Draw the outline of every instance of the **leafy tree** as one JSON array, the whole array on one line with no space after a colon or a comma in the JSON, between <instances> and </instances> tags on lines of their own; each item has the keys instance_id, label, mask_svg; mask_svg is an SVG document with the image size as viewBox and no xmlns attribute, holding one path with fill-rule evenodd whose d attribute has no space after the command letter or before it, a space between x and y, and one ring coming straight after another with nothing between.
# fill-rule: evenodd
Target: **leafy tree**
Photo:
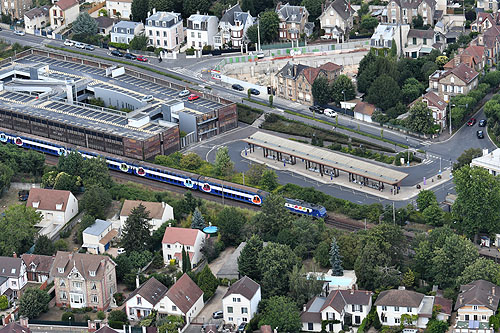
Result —
<instances>
[{"instance_id":1,"label":"leafy tree","mask_svg":"<svg viewBox=\"0 0 500 333\"><path fill-rule=\"evenodd\" d=\"M314 260L321 266L319 267L325 268L329 266L330 264L329 260L329 256L330 244L326 241L321 241L315 251L314 256Z\"/></svg>"},{"instance_id":2,"label":"leafy tree","mask_svg":"<svg viewBox=\"0 0 500 333\"><path fill-rule=\"evenodd\" d=\"M90 16L87 12L81 12L73 23L73 25L72 29L74 34L76 35L80 35L91 36L96 34L98 29L98 26L96 20Z\"/></svg>"},{"instance_id":3,"label":"leafy tree","mask_svg":"<svg viewBox=\"0 0 500 333\"><path fill-rule=\"evenodd\" d=\"M94 224L96 219L92 215L86 214L85 214L82 219L79 223L78 225L77 238L78 244L82 244L83 242L83 233L85 229L93 225Z\"/></svg>"},{"instance_id":4,"label":"leafy tree","mask_svg":"<svg viewBox=\"0 0 500 333\"><path fill-rule=\"evenodd\" d=\"M135 36L130 42L129 45L130 49L135 50L142 50L142 51L146 50L148 41L148 37L144 35L137 35L139 36ZM160 10L162 9L158 9L156 10Z\"/></svg>"},{"instance_id":5,"label":"leafy tree","mask_svg":"<svg viewBox=\"0 0 500 333\"><path fill-rule=\"evenodd\" d=\"M363 58L360 62L358 69L358 78L371 64L375 63L375 62L377 58L373 52L371 51L369 51Z\"/></svg>"},{"instance_id":6,"label":"leafy tree","mask_svg":"<svg viewBox=\"0 0 500 333\"><path fill-rule=\"evenodd\" d=\"M419 14L413 18L412 22L413 28L418 29L422 29L423 27L423 22L424 24L423 17Z\"/></svg>"},{"instance_id":7,"label":"leafy tree","mask_svg":"<svg viewBox=\"0 0 500 333\"><path fill-rule=\"evenodd\" d=\"M273 328L277 328L278 332L299 332L301 325L300 314L294 301L287 297L283 296L271 296L265 304L265 308L263 311L261 319L259 322L259 326L265 325L269 325Z\"/></svg>"},{"instance_id":8,"label":"leafy tree","mask_svg":"<svg viewBox=\"0 0 500 333\"><path fill-rule=\"evenodd\" d=\"M412 288L415 282L415 276L412 270L410 269L408 269L403 275L401 281L401 283L407 288Z\"/></svg>"},{"instance_id":9,"label":"leafy tree","mask_svg":"<svg viewBox=\"0 0 500 333\"><path fill-rule=\"evenodd\" d=\"M374 30L377 26L379 22L378 22L377 18L373 17L370 15L366 15L362 17L360 25L360 28L367 31L371 32L375 31Z\"/></svg>"},{"instance_id":10,"label":"leafy tree","mask_svg":"<svg viewBox=\"0 0 500 333\"><path fill-rule=\"evenodd\" d=\"M88 214L100 219L106 219L106 212L112 201L110 193L105 189L101 187L96 186L92 186L89 188L87 188L80 202L80 207Z\"/></svg>"},{"instance_id":11,"label":"leafy tree","mask_svg":"<svg viewBox=\"0 0 500 333\"><path fill-rule=\"evenodd\" d=\"M331 101L331 97L330 93L329 84L327 78L323 76L318 76L314 81L312 87L312 93L314 100L314 102L320 105L324 105Z\"/></svg>"},{"instance_id":12,"label":"leafy tree","mask_svg":"<svg viewBox=\"0 0 500 333\"><path fill-rule=\"evenodd\" d=\"M351 79L345 75L341 75L332 83L331 92L333 101L338 104L342 101L344 101L344 94L345 96L345 100L350 100L355 98L356 94L355 87Z\"/></svg>"},{"instance_id":13,"label":"leafy tree","mask_svg":"<svg viewBox=\"0 0 500 333\"><path fill-rule=\"evenodd\" d=\"M340 235L336 238L339 249L339 251L342 256L342 265L344 269L349 270L354 269L354 265L357 258L361 251L362 239L363 236L361 232L356 233L344 233Z\"/></svg>"},{"instance_id":14,"label":"leafy tree","mask_svg":"<svg viewBox=\"0 0 500 333\"><path fill-rule=\"evenodd\" d=\"M428 333L444 333L448 331L448 326L449 326L447 322L434 319L431 319L428 323L425 332Z\"/></svg>"},{"instance_id":15,"label":"leafy tree","mask_svg":"<svg viewBox=\"0 0 500 333\"><path fill-rule=\"evenodd\" d=\"M256 11L254 4L254 0L242 0L241 5L242 10L245 12L250 11L250 14L254 17L256 17L259 12L260 14L260 11Z\"/></svg>"},{"instance_id":16,"label":"leafy tree","mask_svg":"<svg viewBox=\"0 0 500 333\"><path fill-rule=\"evenodd\" d=\"M122 247L128 252L137 251L144 251L151 248L151 235L150 231L151 229L149 211L141 204L133 209L125 222L122 235L121 242Z\"/></svg>"},{"instance_id":17,"label":"leafy tree","mask_svg":"<svg viewBox=\"0 0 500 333\"><path fill-rule=\"evenodd\" d=\"M323 281L319 279L307 277L307 271L304 266L299 269L299 265L295 265L289 275L289 285L290 295L296 302L297 306L301 306L309 301L313 297L321 293L323 286Z\"/></svg>"},{"instance_id":18,"label":"leafy tree","mask_svg":"<svg viewBox=\"0 0 500 333\"><path fill-rule=\"evenodd\" d=\"M0 310L4 311L5 310L9 307L9 303L8 299L6 295L1 295L0 298Z\"/></svg>"},{"instance_id":19,"label":"leafy tree","mask_svg":"<svg viewBox=\"0 0 500 333\"><path fill-rule=\"evenodd\" d=\"M485 258L481 257L476 259L473 263L467 266L459 277L456 281L457 286L468 284L472 282L480 279L489 281L497 285L500 283L500 266L492 260Z\"/></svg>"},{"instance_id":20,"label":"leafy tree","mask_svg":"<svg viewBox=\"0 0 500 333\"><path fill-rule=\"evenodd\" d=\"M183 326L184 328L184 318L181 316L168 315L166 318L165 323L158 327L158 332L161 333L177 333Z\"/></svg>"},{"instance_id":21,"label":"leafy tree","mask_svg":"<svg viewBox=\"0 0 500 333\"><path fill-rule=\"evenodd\" d=\"M54 245L50 239L46 236L44 235L40 235L42 236L39 236L35 244L34 252L33 253L35 254L51 256L55 253L55 249Z\"/></svg>"},{"instance_id":22,"label":"leafy tree","mask_svg":"<svg viewBox=\"0 0 500 333\"><path fill-rule=\"evenodd\" d=\"M457 158L457 163L453 164L453 171L460 169L463 166L469 166L472 161L473 158L481 157L482 155L482 149L480 148L470 148L466 150Z\"/></svg>"},{"instance_id":23,"label":"leafy tree","mask_svg":"<svg viewBox=\"0 0 500 333\"><path fill-rule=\"evenodd\" d=\"M251 26L247 29L246 34L247 38L249 39L251 43L256 44L258 43L258 28L256 24Z\"/></svg>"},{"instance_id":24,"label":"leafy tree","mask_svg":"<svg viewBox=\"0 0 500 333\"><path fill-rule=\"evenodd\" d=\"M195 170L201 167L203 163L203 161L199 155L195 153L188 153L184 155L183 155L180 161L180 166L185 169L191 170Z\"/></svg>"},{"instance_id":25,"label":"leafy tree","mask_svg":"<svg viewBox=\"0 0 500 333\"><path fill-rule=\"evenodd\" d=\"M4 189L10 187L11 180L14 174L14 171L7 165L3 163L0 163L0 193L3 193Z\"/></svg>"},{"instance_id":26,"label":"leafy tree","mask_svg":"<svg viewBox=\"0 0 500 333\"><path fill-rule=\"evenodd\" d=\"M335 237L333 237L331 245L329 255L330 253L330 262L332 269L332 275L335 276L342 276L343 274L342 261L342 257L340 256L339 249Z\"/></svg>"},{"instance_id":27,"label":"leafy tree","mask_svg":"<svg viewBox=\"0 0 500 333\"><path fill-rule=\"evenodd\" d=\"M259 282L261 279L260 269L257 262L259 255L263 248L263 243L258 235L253 235L247 242L243 248L238 259L238 270L241 276L247 276L254 280L254 281Z\"/></svg>"},{"instance_id":28,"label":"leafy tree","mask_svg":"<svg viewBox=\"0 0 500 333\"><path fill-rule=\"evenodd\" d=\"M444 213L437 203L438 202L436 202L427 207L422 211L422 215L426 223L435 226L441 226L443 225L443 221Z\"/></svg>"},{"instance_id":29,"label":"leafy tree","mask_svg":"<svg viewBox=\"0 0 500 333\"><path fill-rule=\"evenodd\" d=\"M275 41L278 37L279 25L279 18L277 14L274 10L268 10L260 15L260 30L261 40L268 43Z\"/></svg>"},{"instance_id":30,"label":"leafy tree","mask_svg":"<svg viewBox=\"0 0 500 333\"><path fill-rule=\"evenodd\" d=\"M198 208L199 207L196 207L192 217L191 229L197 229L202 230L206 227L206 223L203 216Z\"/></svg>"},{"instance_id":31,"label":"leafy tree","mask_svg":"<svg viewBox=\"0 0 500 333\"><path fill-rule=\"evenodd\" d=\"M208 0L184 0L183 3L183 13L182 13L184 17L188 17L193 14L196 14L197 12L204 13L208 13L210 9L212 3Z\"/></svg>"},{"instance_id":32,"label":"leafy tree","mask_svg":"<svg viewBox=\"0 0 500 333\"><path fill-rule=\"evenodd\" d=\"M105 189L111 188L113 184L113 180L112 180L108 169L107 164L105 159L101 157L97 158L93 158L84 160L83 168L81 171L81 177L83 181L83 185L87 188L93 186L99 186Z\"/></svg>"},{"instance_id":33,"label":"leafy tree","mask_svg":"<svg viewBox=\"0 0 500 333\"><path fill-rule=\"evenodd\" d=\"M219 228L220 233L222 242L226 245L232 245L234 246L239 244L241 240L242 234L242 230L247 220L246 216L242 212L242 211L234 207L224 207L216 216L216 224Z\"/></svg>"},{"instance_id":34,"label":"leafy tree","mask_svg":"<svg viewBox=\"0 0 500 333\"><path fill-rule=\"evenodd\" d=\"M412 102L418 98L425 89L425 88L417 79L413 78L407 78L402 88L402 94L403 102L407 104L411 103Z\"/></svg>"},{"instance_id":35,"label":"leafy tree","mask_svg":"<svg viewBox=\"0 0 500 333\"><path fill-rule=\"evenodd\" d=\"M151 261L153 257L152 253L146 250L144 251L132 251L126 254L130 264L130 266L134 272L139 270L145 267Z\"/></svg>"},{"instance_id":36,"label":"leafy tree","mask_svg":"<svg viewBox=\"0 0 500 333\"><path fill-rule=\"evenodd\" d=\"M434 203L438 203L435 195L433 191L429 190L421 190L418 195L416 200L417 206L420 211L422 211L426 208Z\"/></svg>"},{"instance_id":37,"label":"leafy tree","mask_svg":"<svg viewBox=\"0 0 500 333\"><path fill-rule=\"evenodd\" d=\"M182 272L185 273L190 271L191 269L191 265L189 256L184 247L183 245L181 253L182 259Z\"/></svg>"},{"instance_id":38,"label":"leafy tree","mask_svg":"<svg viewBox=\"0 0 500 333\"><path fill-rule=\"evenodd\" d=\"M67 243L64 239L60 239L55 242L54 243L55 252L60 251L68 251L68 247L69 248Z\"/></svg>"},{"instance_id":39,"label":"leafy tree","mask_svg":"<svg viewBox=\"0 0 500 333\"><path fill-rule=\"evenodd\" d=\"M225 147L221 147L217 150L216 157L214 165L214 170L216 174L216 175L223 176L227 176L231 174L233 170L234 166L234 165L229 155L227 146L223 146Z\"/></svg>"},{"instance_id":40,"label":"leafy tree","mask_svg":"<svg viewBox=\"0 0 500 333\"><path fill-rule=\"evenodd\" d=\"M110 312L108 316L108 322L119 322L123 323L122 325L128 323L128 320L127 315L124 311L120 310L114 310Z\"/></svg>"},{"instance_id":41,"label":"leafy tree","mask_svg":"<svg viewBox=\"0 0 500 333\"><path fill-rule=\"evenodd\" d=\"M247 182L254 185L259 185L262 175L267 169L266 165L264 164L256 163L252 163L249 169L245 174L245 178L249 181Z\"/></svg>"},{"instance_id":42,"label":"leafy tree","mask_svg":"<svg viewBox=\"0 0 500 333\"><path fill-rule=\"evenodd\" d=\"M442 69L444 65L448 62L449 62L449 58L446 56L438 56L435 61L436 65L441 69Z\"/></svg>"},{"instance_id":43,"label":"leafy tree","mask_svg":"<svg viewBox=\"0 0 500 333\"><path fill-rule=\"evenodd\" d=\"M382 75L375 79L370 87L368 91L367 100L370 103L375 105L383 110L387 110L395 105L400 98L401 93L398 85L396 81L390 76L386 74L382 74ZM383 90L383 94L379 93Z\"/></svg>"},{"instance_id":44,"label":"leafy tree","mask_svg":"<svg viewBox=\"0 0 500 333\"><path fill-rule=\"evenodd\" d=\"M279 186L277 179L278 178L275 171L271 169L266 169L263 173L261 178L259 184L264 190L268 191L272 191L275 189Z\"/></svg>"},{"instance_id":45,"label":"leafy tree","mask_svg":"<svg viewBox=\"0 0 500 333\"><path fill-rule=\"evenodd\" d=\"M139 22L143 22L144 23L147 17L148 12L149 8L149 0L133 0L132 3L131 7L132 17L133 21Z\"/></svg>"},{"instance_id":46,"label":"leafy tree","mask_svg":"<svg viewBox=\"0 0 500 333\"><path fill-rule=\"evenodd\" d=\"M323 4L321 0L302 0L301 5L301 6L305 6L307 10L309 13L309 22L313 22L321 15L322 11L322 4Z\"/></svg>"},{"instance_id":47,"label":"leafy tree","mask_svg":"<svg viewBox=\"0 0 500 333\"><path fill-rule=\"evenodd\" d=\"M204 299L205 301L212 297L214 294L218 286L218 281L216 277L215 277L207 264L202 270L197 277L197 284L204 293Z\"/></svg>"},{"instance_id":48,"label":"leafy tree","mask_svg":"<svg viewBox=\"0 0 500 333\"><path fill-rule=\"evenodd\" d=\"M10 205L4 212L2 216L0 216L0 225L2 225L3 230L8 230L8 232L0 232L0 251L1 255L10 257L14 252L18 254L27 252L34 243L34 238L38 231L34 226L42 220L41 215L34 208L23 205Z\"/></svg>"},{"instance_id":49,"label":"leafy tree","mask_svg":"<svg viewBox=\"0 0 500 333\"><path fill-rule=\"evenodd\" d=\"M126 274L131 272L133 268L130 260L127 255L128 254L121 254L114 258L114 262L117 264L116 267L116 277L119 282L122 282Z\"/></svg>"},{"instance_id":50,"label":"leafy tree","mask_svg":"<svg viewBox=\"0 0 500 333\"><path fill-rule=\"evenodd\" d=\"M406 124L409 129L415 132L419 133L423 133L427 134L432 132L432 127L434 124L434 120L432 115L432 111L428 108L426 104L422 102L416 102L410 109L409 114L406 120Z\"/></svg>"},{"instance_id":51,"label":"leafy tree","mask_svg":"<svg viewBox=\"0 0 500 333\"><path fill-rule=\"evenodd\" d=\"M257 262L260 269L262 278L261 285L263 293L266 297L286 294L289 286L289 278L288 274L292 269L294 265L298 264L298 259L289 246L270 242L267 246L263 248L259 255Z\"/></svg>"},{"instance_id":52,"label":"leafy tree","mask_svg":"<svg viewBox=\"0 0 500 333\"><path fill-rule=\"evenodd\" d=\"M500 226L500 186L498 178L492 175L484 168L465 166L454 172L454 180L456 187L457 198L452 207L452 212L454 217L458 222L457 227L469 237L474 237L475 242L479 232L484 232L491 234L498 230Z\"/></svg>"},{"instance_id":53,"label":"leafy tree","mask_svg":"<svg viewBox=\"0 0 500 333\"><path fill-rule=\"evenodd\" d=\"M431 269L432 269L431 259L434 255L435 250L442 247L446 238L449 237L455 237L454 232L448 227L442 227L431 230L427 236L419 235L415 241L415 254L414 256L415 270L423 280L429 281L433 278Z\"/></svg>"},{"instance_id":54,"label":"leafy tree","mask_svg":"<svg viewBox=\"0 0 500 333\"><path fill-rule=\"evenodd\" d=\"M37 318L42 312L48 311L48 304L50 300L49 294L45 291L38 288L28 288L22 295L19 301L19 314L28 318L31 319Z\"/></svg>"},{"instance_id":55,"label":"leafy tree","mask_svg":"<svg viewBox=\"0 0 500 333\"><path fill-rule=\"evenodd\" d=\"M70 175L64 172L60 172L55 178L53 188L59 190L67 190L73 192L76 190L77 184L77 177L73 176Z\"/></svg>"},{"instance_id":56,"label":"leafy tree","mask_svg":"<svg viewBox=\"0 0 500 333\"><path fill-rule=\"evenodd\" d=\"M272 193L265 198L261 210L257 215L255 215L252 221L254 227L263 238L265 240L275 239L279 232L291 226L291 217L286 208L285 207L285 199L280 195Z\"/></svg>"}]
</instances>

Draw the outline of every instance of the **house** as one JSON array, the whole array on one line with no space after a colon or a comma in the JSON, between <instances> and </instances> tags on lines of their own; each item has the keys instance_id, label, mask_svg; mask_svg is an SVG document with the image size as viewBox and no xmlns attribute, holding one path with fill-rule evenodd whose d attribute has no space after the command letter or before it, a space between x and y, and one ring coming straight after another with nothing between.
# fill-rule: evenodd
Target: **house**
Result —
<instances>
[{"instance_id":1,"label":"house","mask_svg":"<svg viewBox=\"0 0 500 333\"><path fill-rule=\"evenodd\" d=\"M83 243L82 248L86 248L89 253L96 254L101 254L106 252L110 248L111 242L118 234L118 230L114 229L112 222L96 219L94 224L85 229L82 234L83 238Z\"/></svg>"},{"instance_id":2,"label":"house","mask_svg":"<svg viewBox=\"0 0 500 333\"><path fill-rule=\"evenodd\" d=\"M481 10L483 10L483 12L479 12L476 14L480 14L489 11L493 13L497 13L499 9L498 0L477 0L476 5L476 11Z\"/></svg>"},{"instance_id":3,"label":"house","mask_svg":"<svg viewBox=\"0 0 500 333\"><path fill-rule=\"evenodd\" d=\"M495 176L500 174L500 149L498 148L488 153L488 149L483 149L483 153L481 157L473 158L470 165L471 167L475 166L480 167L487 169L489 173ZM498 235L497 237L497 243L498 241Z\"/></svg>"},{"instance_id":4,"label":"house","mask_svg":"<svg viewBox=\"0 0 500 333\"><path fill-rule=\"evenodd\" d=\"M0 333L31 333L31 330L26 326L28 325L24 326L20 323L15 322L11 322L5 326L0 328Z\"/></svg>"},{"instance_id":5,"label":"house","mask_svg":"<svg viewBox=\"0 0 500 333\"><path fill-rule=\"evenodd\" d=\"M26 205L35 209L41 214L42 220L35 226L41 228L38 234L44 235L50 238L54 237L59 230L78 213L78 202L75 196L70 191L36 188L32 188L29 193L29 196Z\"/></svg>"},{"instance_id":6,"label":"house","mask_svg":"<svg viewBox=\"0 0 500 333\"><path fill-rule=\"evenodd\" d=\"M35 34L35 30L39 30L43 28L49 24L50 17L49 15L50 5L46 5L34 8L26 12L24 15L25 32L31 34Z\"/></svg>"},{"instance_id":7,"label":"house","mask_svg":"<svg viewBox=\"0 0 500 333\"><path fill-rule=\"evenodd\" d=\"M50 272L54 261L54 257L50 256L31 254L24 254L21 256L26 266L27 274L27 280L31 282L35 282L42 283L48 280L53 280L50 276Z\"/></svg>"},{"instance_id":8,"label":"house","mask_svg":"<svg viewBox=\"0 0 500 333\"><path fill-rule=\"evenodd\" d=\"M434 30L428 30L410 29L407 36L407 45L406 43L403 51L406 57L417 58L424 55L428 55L434 48L435 40L435 34Z\"/></svg>"},{"instance_id":9,"label":"house","mask_svg":"<svg viewBox=\"0 0 500 333\"><path fill-rule=\"evenodd\" d=\"M4 1L2 4L1 9L3 14L5 15L9 15L14 19L19 20L23 19L24 15L33 5L33 1L31 0L14 0L10 1Z\"/></svg>"},{"instance_id":10,"label":"house","mask_svg":"<svg viewBox=\"0 0 500 333\"><path fill-rule=\"evenodd\" d=\"M117 292L117 286L115 270L116 265L110 257L106 256L81 253L73 253L58 251L51 271L51 275L55 279L54 283L55 287L55 303L57 307L61 307L82 308L89 307L102 311L106 310L112 302L114 293Z\"/></svg>"},{"instance_id":11,"label":"house","mask_svg":"<svg viewBox=\"0 0 500 333\"><path fill-rule=\"evenodd\" d=\"M429 91L432 91L446 102L447 102L454 96L461 94L467 95L472 90L477 87L479 74L473 69L463 63L452 69L435 71L429 78Z\"/></svg>"},{"instance_id":12,"label":"house","mask_svg":"<svg viewBox=\"0 0 500 333\"><path fill-rule=\"evenodd\" d=\"M215 16L208 15L192 14L187 20L187 27L186 31L187 39L187 44L188 46L197 50L202 50L206 46L214 47L214 37L218 31L218 18Z\"/></svg>"},{"instance_id":13,"label":"house","mask_svg":"<svg viewBox=\"0 0 500 333\"><path fill-rule=\"evenodd\" d=\"M192 280L187 274L183 274L166 293L165 295L155 307L155 308L160 316L171 315L183 316L187 325L200 313L204 305L203 296L203 292Z\"/></svg>"},{"instance_id":14,"label":"house","mask_svg":"<svg viewBox=\"0 0 500 333\"><path fill-rule=\"evenodd\" d=\"M239 4L236 4L224 12L224 13L219 23L219 32L214 37L214 47L221 48L225 45L230 44L232 47L237 48L243 47L246 36L247 29L255 23L254 19L249 12L243 12Z\"/></svg>"},{"instance_id":15,"label":"house","mask_svg":"<svg viewBox=\"0 0 500 333\"><path fill-rule=\"evenodd\" d=\"M275 10L278 15L280 21L279 26L279 41L298 41L302 33L305 33L308 37L312 32L310 25L305 26L308 22L309 13L305 7L306 6L293 6L288 3L284 5L279 1Z\"/></svg>"},{"instance_id":16,"label":"house","mask_svg":"<svg viewBox=\"0 0 500 333\"><path fill-rule=\"evenodd\" d=\"M164 296L169 289L156 279L152 277L145 282L128 296L127 300L125 302L125 307L128 319L132 321L141 319L148 316L154 309L157 304Z\"/></svg>"},{"instance_id":17,"label":"house","mask_svg":"<svg viewBox=\"0 0 500 333\"><path fill-rule=\"evenodd\" d=\"M479 72L482 72L486 64L485 47L477 45L471 45L464 49L458 49L457 55L446 64L444 65L444 69L452 69L458 66L463 63Z\"/></svg>"},{"instance_id":18,"label":"house","mask_svg":"<svg viewBox=\"0 0 500 333\"><path fill-rule=\"evenodd\" d=\"M328 323L326 329L328 332L338 332L342 329L344 325L350 325L359 326L366 317L370 311L372 303L372 292L361 290L352 290L337 290L333 291L326 297L315 296L304 306L300 316L302 324L302 331L319 332L322 330L322 322L326 320L337 320L341 323Z\"/></svg>"},{"instance_id":19,"label":"house","mask_svg":"<svg viewBox=\"0 0 500 333\"><path fill-rule=\"evenodd\" d=\"M6 295L10 299L16 299L20 297L22 290L26 285L28 281L27 276L27 270L26 265L22 259L23 258L18 258L15 252L13 257L0 257L0 278L7 280L0 283L5 289L2 295Z\"/></svg>"},{"instance_id":20,"label":"house","mask_svg":"<svg viewBox=\"0 0 500 333\"><path fill-rule=\"evenodd\" d=\"M173 259L177 260L180 266L182 266L182 249L184 249L189 256L192 267L195 267L196 265L202 258L201 248L207 236L200 230L196 229L173 227L170 226L166 228L162 242L164 263L167 264Z\"/></svg>"},{"instance_id":21,"label":"house","mask_svg":"<svg viewBox=\"0 0 500 333\"><path fill-rule=\"evenodd\" d=\"M372 122L372 118L371 118L376 108L375 106L366 102L359 101L356 105L353 110L354 114L354 118L360 120L371 123Z\"/></svg>"},{"instance_id":22,"label":"house","mask_svg":"<svg viewBox=\"0 0 500 333\"><path fill-rule=\"evenodd\" d=\"M414 18L420 15L423 19L423 25L434 25L434 16L436 5L436 0L391 0L387 6L386 18L384 20L385 23L402 24L412 24Z\"/></svg>"},{"instance_id":23,"label":"house","mask_svg":"<svg viewBox=\"0 0 500 333\"><path fill-rule=\"evenodd\" d=\"M329 82L331 82L337 78L341 73L342 67L331 62L328 62L320 66L315 68L300 64L294 64L289 62L283 67L282 67L276 75L277 89L277 96L286 99L298 102L307 105L313 105L312 90L312 84L317 77L326 77Z\"/></svg>"},{"instance_id":24,"label":"house","mask_svg":"<svg viewBox=\"0 0 500 333\"><path fill-rule=\"evenodd\" d=\"M260 285L247 276L243 277L229 287L222 299L222 305L224 322L239 325L244 322L249 322L254 316L257 311L258 305L261 299L261 290Z\"/></svg>"},{"instance_id":25,"label":"house","mask_svg":"<svg viewBox=\"0 0 500 333\"><path fill-rule=\"evenodd\" d=\"M329 1L324 5L322 13L319 17L320 26L325 32L321 39L333 39L338 43L347 41L349 38L349 33L353 26L353 19L355 12L350 5L350 2L343 0L335 0L333 1Z\"/></svg>"},{"instance_id":26,"label":"house","mask_svg":"<svg viewBox=\"0 0 500 333\"><path fill-rule=\"evenodd\" d=\"M428 296L414 291L406 290L402 287L399 289L387 290L380 293L375 303L380 321L384 326L401 326L401 317L403 314L412 316L416 319L409 324L421 329L425 329L428 322L431 319L432 315L434 300L434 296Z\"/></svg>"},{"instance_id":27,"label":"house","mask_svg":"<svg viewBox=\"0 0 500 333\"><path fill-rule=\"evenodd\" d=\"M446 127L446 115L447 103L434 92L430 91L418 98L409 105L410 109L414 104L418 102L422 102L426 104L429 109L431 110L433 118L435 123L441 126L442 129Z\"/></svg>"},{"instance_id":28,"label":"house","mask_svg":"<svg viewBox=\"0 0 500 333\"><path fill-rule=\"evenodd\" d=\"M113 329L108 326L104 325L103 325L97 330L93 332L96 333L119 333L119 331Z\"/></svg>"},{"instance_id":29,"label":"house","mask_svg":"<svg viewBox=\"0 0 500 333\"><path fill-rule=\"evenodd\" d=\"M394 42L396 49L396 53L399 54L402 52L402 48L407 42L407 38L410 27L408 24L379 24L376 28L370 40L370 48L375 51L375 55L382 55L386 56L390 53Z\"/></svg>"},{"instance_id":30,"label":"house","mask_svg":"<svg viewBox=\"0 0 500 333\"><path fill-rule=\"evenodd\" d=\"M447 299L443 297L437 296L436 295L434 302L434 308L438 309L437 310L436 320L447 321L448 321L451 316L451 314L453 309L452 304L452 300Z\"/></svg>"},{"instance_id":31,"label":"house","mask_svg":"<svg viewBox=\"0 0 500 333\"><path fill-rule=\"evenodd\" d=\"M149 213L151 229L151 232L158 229L162 224L170 220L173 220L174 218L173 208L169 205L163 202L150 202L134 200L125 200L122 207L120 214L120 228L122 231L128 217L134 208L138 207L139 205L143 205Z\"/></svg>"},{"instance_id":32,"label":"house","mask_svg":"<svg viewBox=\"0 0 500 333\"><path fill-rule=\"evenodd\" d=\"M472 41L471 44L479 45L480 46L484 46L485 50L486 61L489 67L493 66L497 64L500 52L500 26L494 25L485 31L484 33L477 36L476 40Z\"/></svg>"},{"instance_id":33,"label":"house","mask_svg":"<svg viewBox=\"0 0 500 333\"><path fill-rule=\"evenodd\" d=\"M493 329L490 327L489 318L496 313L499 303L500 297L497 290L499 287L489 281L481 280L477 280L466 285L461 285L459 294L455 306L455 311L457 311L457 318L454 332L477 332L479 329L486 333L492 333Z\"/></svg>"},{"instance_id":34,"label":"house","mask_svg":"<svg viewBox=\"0 0 500 333\"><path fill-rule=\"evenodd\" d=\"M146 20L146 36L148 36L148 44L152 46L159 47L170 51L178 48L184 40L184 33L183 22L181 14L172 12L157 12L153 8L153 14L148 16Z\"/></svg>"},{"instance_id":35,"label":"house","mask_svg":"<svg viewBox=\"0 0 500 333\"><path fill-rule=\"evenodd\" d=\"M104 16L98 16L98 17L94 19L96 20L98 28L98 33L102 35L108 35L110 32L112 28L114 21L112 18Z\"/></svg>"},{"instance_id":36,"label":"house","mask_svg":"<svg viewBox=\"0 0 500 333\"><path fill-rule=\"evenodd\" d=\"M51 28L54 30L59 31L64 28L69 24L75 21L79 14L79 4L78 0L60 0L54 3L50 9L49 14Z\"/></svg>"},{"instance_id":37,"label":"house","mask_svg":"<svg viewBox=\"0 0 500 333\"><path fill-rule=\"evenodd\" d=\"M106 9L109 17L113 18L117 18L119 19L121 18L127 20L132 19L132 9L131 11L132 4L132 0L106 0Z\"/></svg>"},{"instance_id":38,"label":"house","mask_svg":"<svg viewBox=\"0 0 500 333\"><path fill-rule=\"evenodd\" d=\"M111 41L117 43L129 43L136 36L138 36L144 33L144 27L143 23L138 22L124 21L120 21L114 25L110 33Z\"/></svg>"},{"instance_id":39,"label":"house","mask_svg":"<svg viewBox=\"0 0 500 333\"><path fill-rule=\"evenodd\" d=\"M491 13L483 12L478 12L477 15L476 20L471 23L471 31L474 32L482 33L490 28L495 25L496 25L495 19L494 19L492 14ZM482 2L487 2L484 0L479 0L477 1L478 5Z\"/></svg>"}]
</instances>

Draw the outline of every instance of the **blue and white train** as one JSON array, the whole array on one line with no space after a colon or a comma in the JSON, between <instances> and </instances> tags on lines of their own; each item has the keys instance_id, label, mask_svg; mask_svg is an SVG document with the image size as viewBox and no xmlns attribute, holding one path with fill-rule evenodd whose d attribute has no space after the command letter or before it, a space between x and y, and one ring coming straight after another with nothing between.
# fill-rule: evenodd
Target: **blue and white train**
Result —
<instances>
[{"instance_id":1,"label":"blue and white train","mask_svg":"<svg viewBox=\"0 0 500 333\"><path fill-rule=\"evenodd\" d=\"M160 168L153 164L144 163L143 165L139 165L121 160L116 158L81 150L77 151L85 158L95 158L100 156L106 160L109 169L126 173L165 183L182 187L192 190L199 191L209 194L234 200L258 206L261 206L268 193L264 191L249 187L191 173L175 169L163 167ZM15 135L4 132L0 132L0 143L11 143L23 148L31 149L54 156L66 155L71 150L61 145L46 141L28 137ZM292 213L320 218L325 218L327 215L326 209L322 206L308 203L297 199L286 199L285 207Z\"/></svg>"}]
</instances>

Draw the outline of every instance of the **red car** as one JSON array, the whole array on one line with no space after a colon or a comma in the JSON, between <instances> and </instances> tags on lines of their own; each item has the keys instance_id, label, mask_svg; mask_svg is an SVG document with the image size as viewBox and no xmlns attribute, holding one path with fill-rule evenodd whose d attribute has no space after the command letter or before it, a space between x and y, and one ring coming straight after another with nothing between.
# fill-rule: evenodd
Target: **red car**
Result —
<instances>
[{"instance_id":1,"label":"red car","mask_svg":"<svg viewBox=\"0 0 500 333\"><path fill-rule=\"evenodd\" d=\"M476 121L476 120L475 118L471 118L467 123L467 126L471 126L475 125Z\"/></svg>"},{"instance_id":2,"label":"red car","mask_svg":"<svg viewBox=\"0 0 500 333\"><path fill-rule=\"evenodd\" d=\"M144 62L148 62L148 59L145 57L141 55L138 55L136 58L137 61Z\"/></svg>"},{"instance_id":3,"label":"red car","mask_svg":"<svg viewBox=\"0 0 500 333\"><path fill-rule=\"evenodd\" d=\"M188 97L188 101L193 101L199 99L199 96L195 94L190 94Z\"/></svg>"}]
</instances>

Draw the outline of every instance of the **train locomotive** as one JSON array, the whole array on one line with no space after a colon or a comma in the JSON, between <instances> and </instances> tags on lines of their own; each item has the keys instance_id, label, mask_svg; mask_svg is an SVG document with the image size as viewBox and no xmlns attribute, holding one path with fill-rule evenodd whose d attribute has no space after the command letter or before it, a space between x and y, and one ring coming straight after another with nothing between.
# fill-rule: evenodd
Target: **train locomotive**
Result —
<instances>
[{"instance_id":1,"label":"train locomotive","mask_svg":"<svg viewBox=\"0 0 500 333\"><path fill-rule=\"evenodd\" d=\"M183 187L190 190L198 191L217 196L242 202L256 206L261 206L266 197L270 193L243 185L236 184L175 169L164 167L160 168L153 164L145 163L140 165L124 161L117 158L82 150L77 151L85 158L92 158L101 157L105 159L109 169L177 186ZM30 149L54 156L60 156L65 155L72 150L61 145L37 139L24 136L19 136L4 132L0 132L0 142L14 144L22 148ZM325 218L327 215L326 209L322 206L308 203L301 200L285 198L285 206L291 213L310 216L317 218Z\"/></svg>"}]
</instances>

